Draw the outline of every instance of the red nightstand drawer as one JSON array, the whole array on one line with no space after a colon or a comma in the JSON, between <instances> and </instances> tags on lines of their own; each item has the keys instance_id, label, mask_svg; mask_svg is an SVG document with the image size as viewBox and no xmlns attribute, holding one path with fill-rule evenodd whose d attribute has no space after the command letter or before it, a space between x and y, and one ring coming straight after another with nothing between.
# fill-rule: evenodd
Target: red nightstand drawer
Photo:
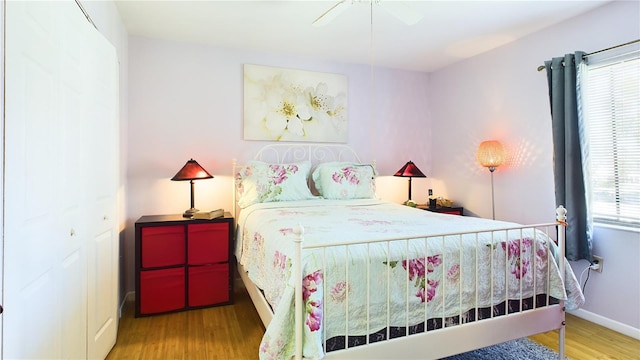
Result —
<instances>
[{"instance_id":1,"label":"red nightstand drawer","mask_svg":"<svg viewBox=\"0 0 640 360\"><path fill-rule=\"evenodd\" d=\"M183 224L173 226L151 227L145 227L141 229L141 249L142 253L141 266L145 268L185 264L185 232Z\"/></svg>"},{"instance_id":2,"label":"red nightstand drawer","mask_svg":"<svg viewBox=\"0 0 640 360\"><path fill-rule=\"evenodd\" d=\"M203 306L229 302L229 264L218 264L214 265L189 267L189 306Z\"/></svg>"},{"instance_id":3,"label":"red nightstand drawer","mask_svg":"<svg viewBox=\"0 0 640 360\"><path fill-rule=\"evenodd\" d=\"M140 314L148 314L164 312L181 309L185 307L185 277L184 268L173 268L169 269L144 271L140 271L140 292L138 300L140 303Z\"/></svg>"},{"instance_id":4,"label":"red nightstand drawer","mask_svg":"<svg viewBox=\"0 0 640 360\"><path fill-rule=\"evenodd\" d=\"M221 223L190 224L188 227L188 264L195 265L211 264L224 262L228 262L229 244L229 226L227 222Z\"/></svg>"}]
</instances>

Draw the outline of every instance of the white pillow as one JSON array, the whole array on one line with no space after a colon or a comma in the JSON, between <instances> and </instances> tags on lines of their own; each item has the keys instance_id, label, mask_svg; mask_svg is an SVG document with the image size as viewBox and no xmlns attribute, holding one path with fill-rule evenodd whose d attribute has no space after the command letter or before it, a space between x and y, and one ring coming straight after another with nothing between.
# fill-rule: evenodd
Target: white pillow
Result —
<instances>
[{"instance_id":1,"label":"white pillow","mask_svg":"<svg viewBox=\"0 0 640 360\"><path fill-rule=\"evenodd\" d=\"M311 166L309 161L287 164L271 164L260 161L249 161L236 175L236 186L238 197L238 206L244 208L255 203L314 199L316 197L312 195L308 187L307 181Z\"/></svg>"},{"instance_id":2,"label":"white pillow","mask_svg":"<svg viewBox=\"0 0 640 360\"><path fill-rule=\"evenodd\" d=\"M371 164L361 164L346 162L326 162L318 165L312 175L315 187L319 194L326 199L352 199L375 198L375 170Z\"/></svg>"}]
</instances>

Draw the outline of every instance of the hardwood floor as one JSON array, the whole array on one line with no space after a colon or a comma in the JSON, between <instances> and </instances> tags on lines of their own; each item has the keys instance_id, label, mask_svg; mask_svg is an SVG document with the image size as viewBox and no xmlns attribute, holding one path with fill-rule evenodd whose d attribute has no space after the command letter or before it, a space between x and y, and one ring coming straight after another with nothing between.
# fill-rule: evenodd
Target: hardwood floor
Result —
<instances>
[{"instance_id":1,"label":"hardwood floor","mask_svg":"<svg viewBox=\"0 0 640 360\"><path fill-rule=\"evenodd\" d=\"M119 324L117 343L108 356L106 360L115 360L200 359L249 360L258 358L258 349L264 330L260 319L245 289L237 285L233 305L139 318L134 318L133 303L129 304ZM566 354L571 360L585 360L604 359L631 360L640 359L640 341L631 338L571 315L567 315ZM558 351L557 331L531 336L533 340Z\"/></svg>"},{"instance_id":2,"label":"hardwood floor","mask_svg":"<svg viewBox=\"0 0 640 360\"><path fill-rule=\"evenodd\" d=\"M109 354L106 360L145 360L174 359L205 360L257 359L259 346L264 330L261 320L244 288L236 286L234 293L234 304L182 312L138 318L134 318L134 303L127 304L127 308L119 324L118 336L116 344Z\"/></svg>"},{"instance_id":3,"label":"hardwood floor","mask_svg":"<svg viewBox=\"0 0 640 360\"><path fill-rule=\"evenodd\" d=\"M640 359L640 341L603 327L578 317L567 314L566 318L565 345L565 355L573 360L611 359L622 360L635 360ZM558 331L553 331L529 337L533 340L553 350L558 351Z\"/></svg>"}]
</instances>

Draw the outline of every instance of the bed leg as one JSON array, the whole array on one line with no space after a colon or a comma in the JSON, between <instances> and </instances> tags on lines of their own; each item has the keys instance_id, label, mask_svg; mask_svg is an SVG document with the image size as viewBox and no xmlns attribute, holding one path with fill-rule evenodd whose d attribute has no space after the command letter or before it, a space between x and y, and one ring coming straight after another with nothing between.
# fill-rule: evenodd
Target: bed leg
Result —
<instances>
[{"instance_id":1,"label":"bed leg","mask_svg":"<svg viewBox=\"0 0 640 360\"><path fill-rule=\"evenodd\" d=\"M566 360L565 351L565 341L566 321L565 317L566 313L565 310L564 301L561 301L561 313L562 311L561 317L562 323L561 321L561 326L558 333L558 344L559 342L558 359L561 360Z\"/></svg>"},{"instance_id":2,"label":"bed leg","mask_svg":"<svg viewBox=\"0 0 640 360\"><path fill-rule=\"evenodd\" d=\"M558 224L558 233L559 261L559 267L561 279L565 284L565 247L567 219L566 215L567 211L561 204L556 210L556 220ZM559 354L558 358L561 360L565 360L565 333L566 323L565 314L566 316L565 307L565 302L560 300L561 314L561 326L559 330Z\"/></svg>"},{"instance_id":3,"label":"bed leg","mask_svg":"<svg viewBox=\"0 0 640 360\"><path fill-rule=\"evenodd\" d=\"M565 354L565 325L563 324L559 331L559 360L564 360L566 359Z\"/></svg>"}]
</instances>

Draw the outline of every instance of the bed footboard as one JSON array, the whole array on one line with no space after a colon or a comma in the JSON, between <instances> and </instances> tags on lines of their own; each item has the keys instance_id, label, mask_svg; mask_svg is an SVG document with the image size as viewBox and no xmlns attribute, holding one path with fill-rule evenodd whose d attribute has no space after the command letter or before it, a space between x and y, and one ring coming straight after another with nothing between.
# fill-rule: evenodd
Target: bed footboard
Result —
<instances>
[{"instance_id":1,"label":"bed footboard","mask_svg":"<svg viewBox=\"0 0 640 360\"><path fill-rule=\"evenodd\" d=\"M551 273L558 270L562 284L565 276L564 250L566 210L559 206L555 223L500 229L488 231L429 235L422 238L393 238L355 244L351 243L333 244L329 246L304 246L304 229L300 224L296 229L294 272L295 280L295 359L303 359L303 345L308 304L303 296L305 292L303 258L305 251L312 251L323 256L322 263L329 261L327 254L339 248L347 254L359 247L368 255L363 267L348 259L343 275L346 280L341 293L345 317L343 324L344 349L326 352L325 359L426 358L436 359L543 332L559 329L559 359L564 359L565 311L563 297L552 297ZM348 283L350 271L366 274L365 294L353 294ZM367 323L363 346L350 344L350 331L354 322ZM393 271L406 274L405 284L400 286L403 292L399 298L407 301L399 303L391 294L397 289L390 282ZM328 308L322 307L322 341L325 349L336 329L328 329L325 319ZM475 258L462 250L444 252L445 248L475 240ZM385 265L387 269L386 278L371 279L371 263ZM387 303L380 306L373 303L371 292L386 292ZM369 309L377 309L386 314L386 323L382 328ZM430 277L433 265L448 264L439 277ZM385 249L387 257L382 259L369 257L375 247ZM400 327L400 336L392 335L392 328L398 327L397 313L402 313L404 325ZM474 263L475 275L457 264L463 260ZM364 309L350 309L350 297L364 302ZM327 296L334 295L336 289L322 288L322 304L326 304ZM489 254L489 266L481 266L483 254ZM490 304L483 303L482 288L489 294ZM368 335L377 331L383 332L378 342ZM422 311L421 320L417 321L412 314ZM383 283L382 287L370 288L370 283ZM424 253L416 257L415 248L423 249ZM473 279L470 286L461 279ZM458 303L451 306L451 295ZM472 306L465 305L471 295ZM434 256L435 247L443 250ZM359 317L357 321L350 317L352 313ZM327 281L322 281L322 287L327 287ZM431 305L440 301L441 306ZM323 273L325 279L331 276ZM451 313L455 305L457 310Z\"/></svg>"}]
</instances>

